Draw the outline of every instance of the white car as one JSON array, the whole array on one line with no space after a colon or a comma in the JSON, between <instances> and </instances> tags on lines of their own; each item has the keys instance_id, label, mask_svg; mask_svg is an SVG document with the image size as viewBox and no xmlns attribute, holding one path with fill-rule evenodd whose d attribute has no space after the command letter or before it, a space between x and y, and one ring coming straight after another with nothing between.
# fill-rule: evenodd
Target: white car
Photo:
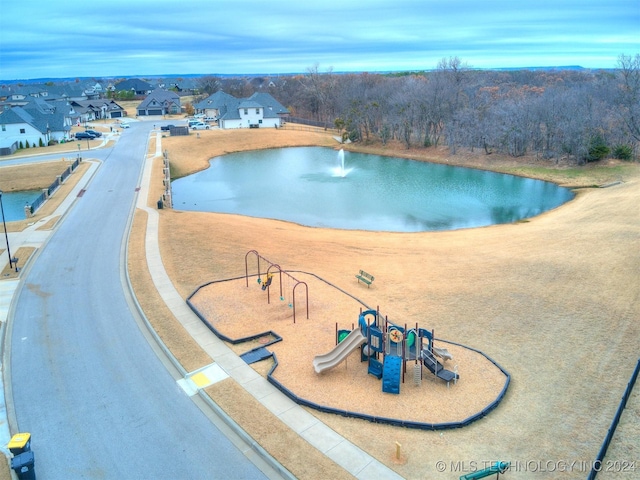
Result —
<instances>
[{"instance_id":1,"label":"white car","mask_svg":"<svg viewBox=\"0 0 640 480\"><path fill-rule=\"evenodd\" d=\"M210 127L208 124L201 122L193 124L190 128L191 128L195 130L201 130L205 129L206 130L210 129Z\"/></svg>"},{"instance_id":2,"label":"white car","mask_svg":"<svg viewBox=\"0 0 640 480\"><path fill-rule=\"evenodd\" d=\"M130 128L130 125L127 123L120 123L120 127L124 129Z\"/></svg>"}]
</instances>

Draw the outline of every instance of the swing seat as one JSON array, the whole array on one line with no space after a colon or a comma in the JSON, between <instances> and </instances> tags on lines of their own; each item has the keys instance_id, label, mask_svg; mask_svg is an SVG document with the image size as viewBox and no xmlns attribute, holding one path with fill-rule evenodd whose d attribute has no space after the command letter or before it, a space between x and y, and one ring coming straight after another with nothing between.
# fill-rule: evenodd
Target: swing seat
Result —
<instances>
[{"instance_id":1,"label":"swing seat","mask_svg":"<svg viewBox=\"0 0 640 480\"><path fill-rule=\"evenodd\" d=\"M266 290L270 285L272 281L273 276L271 275L269 275L266 280L262 285L262 290Z\"/></svg>"}]
</instances>

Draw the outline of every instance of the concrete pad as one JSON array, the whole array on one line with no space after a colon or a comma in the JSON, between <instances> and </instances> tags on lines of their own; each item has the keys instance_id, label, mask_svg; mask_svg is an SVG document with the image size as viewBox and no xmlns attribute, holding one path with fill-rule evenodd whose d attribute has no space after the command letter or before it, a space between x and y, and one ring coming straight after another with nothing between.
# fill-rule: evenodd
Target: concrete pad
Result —
<instances>
[{"instance_id":1,"label":"concrete pad","mask_svg":"<svg viewBox=\"0 0 640 480\"><path fill-rule=\"evenodd\" d=\"M349 442L345 441L335 447L324 453L343 468L353 475L359 478L366 478L359 475L368 464L372 461L372 457L362 450Z\"/></svg>"},{"instance_id":2,"label":"concrete pad","mask_svg":"<svg viewBox=\"0 0 640 480\"><path fill-rule=\"evenodd\" d=\"M270 412L279 417L287 411L292 409L298 407L298 405L279 391L278 391L265 396L260 399L261 402Z\"/></svg>"},{"instance_id":3,"label":"concrete pad","mask_svg":"<svg viewBox=\"0 0 640 480\"><path fill-rule=\"evenodd\" d=\"M330 450L340 445L345 439L333 430L322 423L318 423L299 434L312 445L321 452L326 454Z\"/></svg>"},{"instance_id":4,"label":"concrete pad","mask_svg":"<svg viewBox=\"0 0 640 480\"><path fill-rule=\"evenodd\" d=\"M298 434L310 428L320 421L297 404L296 407L290 409L282 413L279 417L282 421Z\"/></svg>"},{"instance_id":5,"label":"concrete pad","mask_svg":"<svg viewBox=\"0 0 640 480\"><path fill-rule=\"evenodd\" d=\"M371 461L358 473L357 478L365 480L403 480L404 478L389 468L377 461Z\"/></svg>"},{"instance_id":6,"label":"concrete pad","mask_svg":"<svg viewBox=\"0 0 640 480\"><path fill-rule=\"evenodd\" d=\"M244 386L248 383L262 377L251 367L247 364L243 360L244 366L240 366L234 369L229 372L232 377L241 385Z\"/></svg>"},{"instance_id":7,"label":"concrete pad","mask_svg":"<svg viewBox=\"0 0 640 480\"><path fill-rule=\"evenodd\" d=\"M242 384L245 390L249 392L256 399L260 400L268 395L278 392L279 394L279 390L271 384L264 378L258 374L257 378L253 379Z\"/></svg>"}]
</instances>

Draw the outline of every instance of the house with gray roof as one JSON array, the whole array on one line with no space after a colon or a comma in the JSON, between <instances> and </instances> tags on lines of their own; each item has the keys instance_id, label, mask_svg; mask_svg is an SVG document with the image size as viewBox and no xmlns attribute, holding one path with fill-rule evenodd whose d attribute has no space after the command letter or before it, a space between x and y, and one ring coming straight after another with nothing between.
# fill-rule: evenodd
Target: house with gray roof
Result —
<instances>
[{"instance_id":1,"label":"house with gray roof","mask_svg":"<svg viewBox=\"0 0 640 480\"><path fill-rule=\"evenodd\" d=\"M160 116L170 114L181 114L181 106L180 97L175 92L161 89L155 89L137 106L137 115L142 116Z\"/></svg>"},{"instance_id":2,"label":"house with gray roof","mask_svg":"<svg viewBox=\"0 0 640 480\"><path fill-rule=\"evenodd\" d=\"M6 155L15 152L21 144L26 147L27 142L32 146L48 145L51 140L62 141L70 138L71 120L65 111L56 111L44 113L33 104L32 108L20 107L9 108L0 114L0 155Z\"/></svg>"},{"instance_id":3,"label":"house with gray roof","mask_svg":"<svg viewBox=\"0 0 640 480\"><path fill-rule=\"evenodd\" d=\"M70 102L72 119L73 123L79 123L101 119L121 118L125 116L125 111L118 103L111 99L98 99L94 100L79 100Z\"/></svg>"},{"instance_id":4,"label":"house with gray roof","mask_svg":"<svg viewBox=\"0 0 640 480\"><path fill-rule=\"evenodd\" d=\"M218 121L218 126L223 129L242 128L263 128L267 127L276 128L281 126L289 114L288 110L277 101L274 97L267 93L255 93L247 98L236 98L219 90L195 105L196 112L204 114L208 118L212 118Z\"/></svg>"}]
</instances>

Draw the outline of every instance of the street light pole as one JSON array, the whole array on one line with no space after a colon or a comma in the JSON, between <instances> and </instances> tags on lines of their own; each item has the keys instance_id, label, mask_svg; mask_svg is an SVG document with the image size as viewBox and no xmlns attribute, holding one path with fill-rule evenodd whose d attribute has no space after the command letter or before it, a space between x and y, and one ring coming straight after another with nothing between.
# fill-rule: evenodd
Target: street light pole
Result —
<instances>
[{"instance_id":1,"label":"street light pole","mask_svg":"<svg viewBox=\"0 0 640 480\"><path fill-rule=\"evenodd\" d=\"M2 197L3 193L4 192L0 191L0 211L2 215L2 219L3 223L5 238L7 247L7 251L9 260L9 266L11 270L13 267L13 263L10 250L8 236L5 219L2 201Z\"/></svg>"}]
</instances>

